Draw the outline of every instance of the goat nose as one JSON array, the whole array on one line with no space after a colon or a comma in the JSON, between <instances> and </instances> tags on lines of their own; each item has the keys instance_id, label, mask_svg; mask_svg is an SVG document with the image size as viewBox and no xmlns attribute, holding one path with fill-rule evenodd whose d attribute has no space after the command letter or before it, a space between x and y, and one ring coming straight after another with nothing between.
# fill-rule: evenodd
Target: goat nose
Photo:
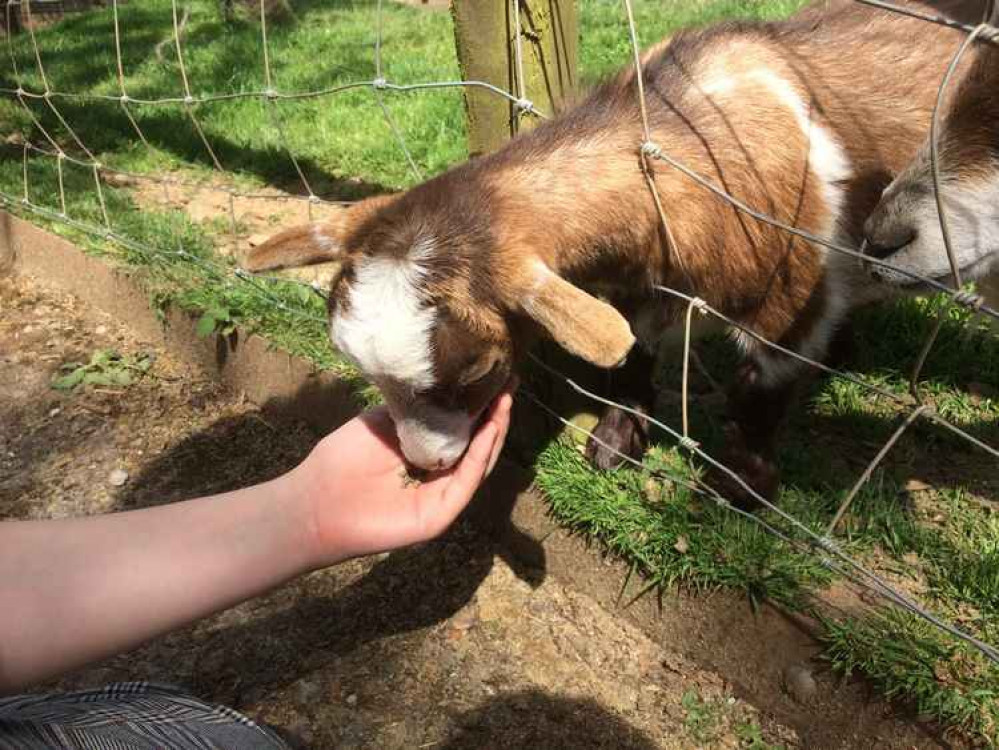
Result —
<instances>
[{"instance_id":1,"label":"goat nose","mask_svg":"<svg viewBox=\"0 0 999 750\"><path fill-rule=\"evenodd\" d=\"M915 240L917 233L915 229L906 228L898 232L889 235L878 233L868 233L865 239L865 254L880 260L886 259Z\"/></svg>"}]
</instances>

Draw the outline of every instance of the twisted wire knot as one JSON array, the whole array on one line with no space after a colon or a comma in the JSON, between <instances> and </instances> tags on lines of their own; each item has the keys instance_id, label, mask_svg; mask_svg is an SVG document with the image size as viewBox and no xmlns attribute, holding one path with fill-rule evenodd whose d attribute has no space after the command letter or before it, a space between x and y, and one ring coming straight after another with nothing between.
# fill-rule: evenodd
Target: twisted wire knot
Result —
<instances>
[{"instance_id":1,"label":"twisted wire knot","mask_svg":"<svg viewBox=\"0 0 999 750\"><path fill-rule=\"evenodd\" d=\"M662 154L662 150L659 145L652 141L646 141L641 144L641 153L646 156L649 156L653 158L659 158Z\"/></svg>"},{"instance_id":2,"label":"twisted wire knot","mask_svg":"<svg viewBox=\"0 0 999 750\"><path fill-rule=\"evenodd\" d=\"M679 446L689 451L693 451L700 447L700 443L692 438L688 436L682 436L679 440Z\"/></svg>"},{"instance_id":3,"label":"twisted wire knot","mask_svg":"<svg viewBox=\"0 0 999 750\"><path fill-rule=\"evenodd\" d=\"M709 311L709 304L702 298L694 296L689 300L689 305L700 312L702 314L707 314Z\"/></svg>"},{"instance_id":4,"label":"twisted wire knot","mask_svg":"<svg viewBox=\"0 0 999 750\"><path fill-rule=\"evenodd\" d=\"M976 27L974 33L976 34L976 38L995 43L995 42L999 41L999 28L988 23L983 23Z\"/></svg>"}]
</instances>

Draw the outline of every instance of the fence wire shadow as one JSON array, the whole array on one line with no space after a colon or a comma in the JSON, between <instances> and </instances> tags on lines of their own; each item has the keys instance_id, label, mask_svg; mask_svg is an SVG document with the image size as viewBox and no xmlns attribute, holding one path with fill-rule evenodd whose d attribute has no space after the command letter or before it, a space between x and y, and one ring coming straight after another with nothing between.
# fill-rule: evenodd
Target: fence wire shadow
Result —
<instances>
[{"instance_id":1,"label":"fence wire shadow","mask_svg":"<svg viewBox=\"0 0 999 750\"><path fill-rule=\"evenodd\" d=\"M823 564L847 580L976 649L988 659L999 665L999 650L934 614L846 552L835 538L837 527L854 499L898 441L916 422L926 422L960 437L995 459L999 450L942 416L921 394L921 370L941 328L949 307L943 308L913 367L909 396L904 396L770 342L698 297L660 285L659 294L685 303L681 429L600 396L536 357L535 364L577 394L593 402L623 410L649 420L691 456L725 474L770 512L769 519L743 510L705 484L658 470L650 472L664 483L683 486L783 541L790 548L816 555ZM514 117L547 117L526 97L520 13L523 0L509 0L515 27L514 65L519 89L514 93L482 81L395 82L386 77L383 66L382 4L379 0L373 49L375 77L311 91L283 91L272 70L265 0L260 1L260 25L264 86L261 90L194 95L186 69L182 9L172 0L173 52L180 74L177 94L159 99L131 97L122 50L123 28L118 0L111 1L117 94L82 93L51 88L32 18L31 0L8 0L5 7L7 27L23 16L42 90L27 89L10 34L6 36L14 87L0 88L0 94L18 102L42 140L22 143L22 195L0 192L0 203L9 210L46 220L166 267L180 260L199 269L203 283L239 288L319 332L327 323L317 302L326 296L320 287L283 278L251 275L233 265L185 248L157 246L130 238L112 224L101 182L108 174L120 174L158 185L169 200L171 188L207 186L161 175L122 171L101 163L71 124L62 108L97 103L119 106L138 144L152 149L135 107L165 108L182 114L221 183L207 187L229 198L229 231L238 236L234 199L265 196L229 186L225 166L198 116L199 105L255 98L264 105L283 151L301 184L301 195L285 195L279 199L304 204L311 220L316 205L337 205L317 193L288 139L281 109L282 102L316 98L333 98L346 91L367 90L378 105L387 126L415 178L423 176L385 102L387 97L403 93L449 88L480 88L509 102ZM757 340L762 345L833 377L844 379L894 404L902 417L896 429L852 485L829 525L815 530L754 491L737 473L704 450L688 429L688 373L692 357L691 327L694 316L711 316ZM668 149L654 141L648 119L639 44L631 0L623 0L637 83L643 138L634 147L668 241L676 248L653 174L653 162L663 163L723 199L740 212L831 251L891 269L947 296L949 303L999 320L999 312L986 306L980 297L963 289L941 201L937 203L955 285L951 286L864 254L864 248L849 247L784 223L744 202L671 156ZM934 176L938 197L946 186L940 182L936 145L941 103L962 58L976 42L999 43L999 29L984 23L971 25L877 0L855 0L866 5L958 29L966 33L941 83L930 130ZM101 211L98 224L68 215L67 172L70 168L87 173ZM45 206L32 200L28 156L51 160L56 166L59 206ZM590 439L599 439L568 421L535 393L524 389L524 397L572 430L580 430ZM299 284L311 292L293 301L283 292ZM46 128L36 108L58 123L59 132ZM619 457L648 473L651 469L623 454Z\"/></svg>"}]
</instances>

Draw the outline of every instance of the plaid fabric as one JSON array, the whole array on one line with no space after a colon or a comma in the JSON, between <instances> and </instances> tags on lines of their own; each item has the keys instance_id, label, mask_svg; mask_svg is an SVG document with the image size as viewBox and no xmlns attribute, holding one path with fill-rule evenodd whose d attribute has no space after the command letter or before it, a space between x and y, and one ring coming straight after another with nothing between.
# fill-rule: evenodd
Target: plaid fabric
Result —
<instances>
[{"instance_id":1,"label":"plaid fabric","mask_svg":"<svg viewBox=\"0 0 999 750\"><path fill-rule=\"evenodd\" d=\"M0 700L0 750L288 750L288 746L271 731L227 707L210 705L185 694L173 687L143 682L123 682L92 690L61 694L17 696Z\"/></svg>"}]
</instances>

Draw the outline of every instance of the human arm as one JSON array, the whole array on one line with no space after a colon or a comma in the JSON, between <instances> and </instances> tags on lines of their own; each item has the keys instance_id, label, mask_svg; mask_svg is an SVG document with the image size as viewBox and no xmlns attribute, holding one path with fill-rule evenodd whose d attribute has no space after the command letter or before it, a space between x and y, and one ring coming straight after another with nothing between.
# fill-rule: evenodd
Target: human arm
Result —
<instances>
[{"instance_id":1,"label":"human arm","mask_svg":"<svg viewBox=\"0 0 999 750\"><path fill-rule=\"evenodd\" d=\"M511 396L504 394L496 403L461 461L451 470L417 486L403 485L404 465L389 417L383 410L368 411L325 438L297 468L269 482L220 495L141 510L77 519L0 523L0 694L11 691L134 647L147 640L265 592L305 572L354 557L413 544L439 535L465 507L498 455L508 427Z\"/></svg>"}]
</instances>

